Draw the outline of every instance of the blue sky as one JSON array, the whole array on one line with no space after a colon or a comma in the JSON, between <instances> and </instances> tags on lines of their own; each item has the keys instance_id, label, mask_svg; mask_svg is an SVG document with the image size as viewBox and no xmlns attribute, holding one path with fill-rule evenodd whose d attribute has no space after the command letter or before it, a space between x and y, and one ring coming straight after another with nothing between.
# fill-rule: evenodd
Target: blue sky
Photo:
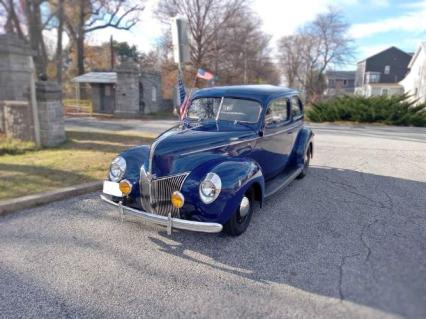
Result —
<instances>
[{"instance_id":1,"label":"blue sky","mask_svg":"<svg viewBox=\"0 0 426 319\"><path fill-rule=\"evenodd\" d=\"M272 35L272 46L281 36L291 34L304 24L312 20L318 14L326 11L330 5L341 10L347 20L351 25L349 32L350 36L354 38L357 51L355 59L348 65L343 68L347 69L354 68L356 62L391 46L396 46L408 52L414 52L420 41L426 41L426 0L335 0L252 0L252 6L262 19L264 31ZM153 48L164 27L153 15L158 0L146 0L146 10L141 14L141 22L130 32L111 30L102 30L91 35L91 41L97 43L107 41L112 33L116 40L129 42L138 46L141 51L148 51Z\"/></svg>"}]
</instances>

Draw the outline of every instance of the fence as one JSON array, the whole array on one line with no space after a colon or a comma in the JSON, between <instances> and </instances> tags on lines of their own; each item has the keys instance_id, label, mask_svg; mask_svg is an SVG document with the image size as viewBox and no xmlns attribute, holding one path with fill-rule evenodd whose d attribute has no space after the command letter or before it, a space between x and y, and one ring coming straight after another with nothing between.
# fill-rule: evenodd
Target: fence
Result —
<instances>
[{"instance_id":1,"label":"fence","mask_svg":"<svg viewBox=\"0 0 426 319\"><path fill-rule=\"evenodd\" d=\"M93 112L93 108L92 101L90 100L67 99L66 99L63 100L64 109L64 113L68 115L78 114L79 115L91 115Z\"/></svg>"}]
</instances>

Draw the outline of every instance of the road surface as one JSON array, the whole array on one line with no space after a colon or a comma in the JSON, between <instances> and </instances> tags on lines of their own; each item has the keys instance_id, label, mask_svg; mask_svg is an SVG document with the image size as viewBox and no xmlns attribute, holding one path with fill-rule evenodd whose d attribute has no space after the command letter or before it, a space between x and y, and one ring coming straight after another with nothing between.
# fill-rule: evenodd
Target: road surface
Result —
<instances>
[{"instance_id":1,"label":"road surface","mask_svg":"<svg viewBox=\"0 0 426 319\"><path fill-rule=\"evenodd\" d=\"M0 318L193 318L399 318L426 318L426 129L359 126L313 125L315 132L315 152L310 171L304 179L295 181L291 185L268 200L262 209L257 209L247 232L236 238L218 234L210 235L176 231L169 237L164 229L139 222L129 217L122 224L115 210L100 202L98 194L91 194L0 217Z\"/></svg>"}]
</instances>

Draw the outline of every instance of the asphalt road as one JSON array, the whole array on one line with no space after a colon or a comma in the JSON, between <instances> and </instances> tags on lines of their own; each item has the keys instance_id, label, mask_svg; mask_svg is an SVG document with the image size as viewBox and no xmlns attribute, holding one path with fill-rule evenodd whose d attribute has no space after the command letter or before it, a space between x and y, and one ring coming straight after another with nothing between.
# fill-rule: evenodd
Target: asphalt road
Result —
<instances>
[{"instance_id":1,"label":"asphalt road","mask_svg":"<svg viewBox=\"0 0 426 319\"><path fill-rule=\"evenodd\" d=\"M164 229L144 224L130 218L122 224L115 211L99 201L98 194L84 196L17 213L0 218L0 318L129 318L133 317L200 318L391 318L395 317L426 318L426 130L410 128L321 126L315 125L316 139L315 156L306 179L294 181L289 187L270 198L261 210L257 209L247 232L238 238L175 231L171 237L167 236Z\"/></svg>"}]
</instances>

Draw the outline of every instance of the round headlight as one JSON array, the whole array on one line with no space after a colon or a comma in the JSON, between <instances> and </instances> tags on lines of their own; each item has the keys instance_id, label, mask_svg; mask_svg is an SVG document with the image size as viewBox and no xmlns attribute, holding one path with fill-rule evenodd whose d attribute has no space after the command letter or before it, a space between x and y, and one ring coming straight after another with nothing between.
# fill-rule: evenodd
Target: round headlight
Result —
<instances>
[{"instance_id":1,"label":"round headlight","mask_svg":"<svg viewBox=\"0 0 426 319\"><path fill-rule=\"evenodd\" d=\"M124 158L120 156L117 156L112 162L110 166L110 170L109 175L111 181L116 182L117 182L123 177L126 170L126 162Z\"/></svg>"},{"instance_id":2,"label":"round headlight","mask_svg":"<svg viewBox=\"0 0 426 319\"><path fill-rule=\"evenodd\" d=\"M220 177L217 174L210 172L201 183L199 189L199 194L201 199L205 204L209 204L216 200L220 193L222 185Z\"/></svg>"}]
</instances>

